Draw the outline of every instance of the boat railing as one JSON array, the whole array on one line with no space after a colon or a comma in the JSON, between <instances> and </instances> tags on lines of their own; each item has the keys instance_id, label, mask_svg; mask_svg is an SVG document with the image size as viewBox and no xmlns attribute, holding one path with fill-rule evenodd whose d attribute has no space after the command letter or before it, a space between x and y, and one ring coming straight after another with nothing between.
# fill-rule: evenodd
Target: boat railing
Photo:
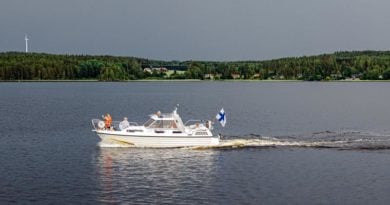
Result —
<instances>
[{"instance_id":1,"label":"boat railing","mask_svg":"<svg viewBox=\"0 0 390 205\"><path fill-rule=\"evenodd\" d=\"M104 120L96 119L92 119L92 124L95 130L100 129L98 125L100 121L101 122L104 122ZM111 125L114 130L121 130L119 124L120 126L121 121L113 121ZM138 123L134 122L129 122L129 126L139 126Z\"/></svg>"},{"instance_id":2,"label":"boat railing","mask_svg":"<svg viewBox=\"0 0 390 205\"><path fill-rule=\"evenodd\" d=\"M192 125L193 124L198 124L196 123L200 124L204 124L204 121L202 120L189 120L185 122L184 125L187 126L190 124Z\"/></svg>"},{"instance_id":3,"label":"boat railing","mask_svg":"<svg viewBox=\"0 0 390 205\"><path fill-rule=\"evenodd\" d=\"M120 126L122 122L123 121L113 121L112 124L112 128L113 126L114 130L121 130L126 128L128 127L122 127ZM139 126L138 123L134 122L129 122L129 126Z\"/></svg>"},{"instance_id":4,"label":"boat railing","mask_svg":"<svg viewBox=\"0 0 390 205\"><path fill-rule=\"evenodd\" d=\"M98 129L98 125L99 121L102 121L98 119L92 119L92 121L91 121L93 126L95 130Z\"/></svg>"},{"instance_id":5,"label":"boat railing","mask_svg":"<svg viewBox=\"0 0 390 205\"><path fill-rule=\"evenodd\" d=\"M189 121L185 121L187 122L183 124L185 125L183 126L188 127L191 129L199 128L200 126L201 125L210 130L212 130L213 129L212 124L212 122L208 120L187 120Z\"/></svg>"},{"instance_id":6,"label":"boat railing","mask_svg":"<svg viewBox=\"0 0 390 205\"><path fill-rule=\"evenodd\" d=\"M139 126L137 122L129 122L129 125L132 126Z\"/></svg>"}]
</instances>

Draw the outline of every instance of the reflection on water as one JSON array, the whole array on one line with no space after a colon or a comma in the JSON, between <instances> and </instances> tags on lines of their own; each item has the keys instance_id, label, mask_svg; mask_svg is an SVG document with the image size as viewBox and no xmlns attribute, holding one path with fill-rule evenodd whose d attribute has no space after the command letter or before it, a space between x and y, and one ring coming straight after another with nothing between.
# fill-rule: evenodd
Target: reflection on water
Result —
<instances>
[{"instance_id":1,"label":"reflection on water","mask_svg":"<svg viewBox=\"0 0 390 205\"><path fill-rule=\"evenodd\" d=\"M210 185L216 177L215 162L219 152L214 150L201 151L180 149L142 149L120 148L100 148L97 164L101 187L100 201L106 203L131 202L161 203L190 202L198 201L201 197L207 200L207 191L204 189L211 186Z\"/></svg>"}]
</instances>

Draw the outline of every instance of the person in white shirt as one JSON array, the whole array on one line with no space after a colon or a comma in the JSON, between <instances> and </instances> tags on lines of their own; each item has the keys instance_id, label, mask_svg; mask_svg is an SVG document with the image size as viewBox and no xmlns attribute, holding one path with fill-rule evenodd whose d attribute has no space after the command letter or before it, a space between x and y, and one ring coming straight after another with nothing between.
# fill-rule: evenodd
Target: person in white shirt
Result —
<instances>
[{"instance_id":1,"label":"person in white shirt","mask_svg":"<svg viewBox=\"0 0 390 205\"><path fill-rule=\"evenodd\" d=\"M124 117L124 120L120 122L119 127L121 130L125 129L130 126L128 121L127 117Z\"/></svg>"}]
</instances>

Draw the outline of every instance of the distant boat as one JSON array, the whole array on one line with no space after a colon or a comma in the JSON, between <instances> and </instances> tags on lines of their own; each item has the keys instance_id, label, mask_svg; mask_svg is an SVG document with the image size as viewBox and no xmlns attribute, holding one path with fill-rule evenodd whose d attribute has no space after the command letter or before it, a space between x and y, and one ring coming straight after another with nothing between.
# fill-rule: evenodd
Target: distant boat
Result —
<instances>
[{"instance_id":1,"label":"distant boat","mask_svg":"<svg viewBox=\"0 0 390 205\"><path fill-rule=\"evenodd\" d=\"M163 114L159 112L150 115L150 119L142 125L138 125L137 123L125 120L121 122L115 121L108 127L105 121L93 118L92 123L94 130L100 138L103 144L115 144L139 147L153 147L157 148L172 147L210 146L215 146L219 144L220 140L220 136L214 136L211 131L212 129L212 122L208 120L207 121L199 120L190 120L185 123L183 123L181 118L177 112L177 107L171 113Z\"/></svg>"}]
</instances>

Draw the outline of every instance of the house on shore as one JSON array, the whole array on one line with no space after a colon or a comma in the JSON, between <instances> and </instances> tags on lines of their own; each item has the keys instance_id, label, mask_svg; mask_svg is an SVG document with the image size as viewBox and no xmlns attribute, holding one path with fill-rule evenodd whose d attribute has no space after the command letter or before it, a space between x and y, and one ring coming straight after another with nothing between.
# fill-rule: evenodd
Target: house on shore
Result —
<instances>
[{"instance_id":1,"label":"house on shore","mask_svg":"<svg viewBox=\"0 0 390 205\"><path fill-rule=\"evenodd\" d=\"M147 72L151 74L152 73L155 71L161 73L165 73L169 70L165 67L153 67L151 68L147 67L142 70L145 72Z\"/></svg>"},{"instance_id":2,"label":"house on shore","mask_svg":"<svg viewBox=\"0 0 390 205\"><path fill-rule=\"evenodd\" d=\"M222 76L222 74L217 74L219 73L215 74L211 73L208 73L204 74L204 79L208 79L212 80L218 78L216 79L220 79Z\"/></svg>"},{"instance_id":3,"label":"house on shore","mask_svg":"<svg viewBox=\"0 0 390 205\"><path fill-rule=\"evenodd\" d=\"M236 73L232 73L231 75L232 79L240 79L241 77L241 75Z\"/></svg>"}]
</instances>

